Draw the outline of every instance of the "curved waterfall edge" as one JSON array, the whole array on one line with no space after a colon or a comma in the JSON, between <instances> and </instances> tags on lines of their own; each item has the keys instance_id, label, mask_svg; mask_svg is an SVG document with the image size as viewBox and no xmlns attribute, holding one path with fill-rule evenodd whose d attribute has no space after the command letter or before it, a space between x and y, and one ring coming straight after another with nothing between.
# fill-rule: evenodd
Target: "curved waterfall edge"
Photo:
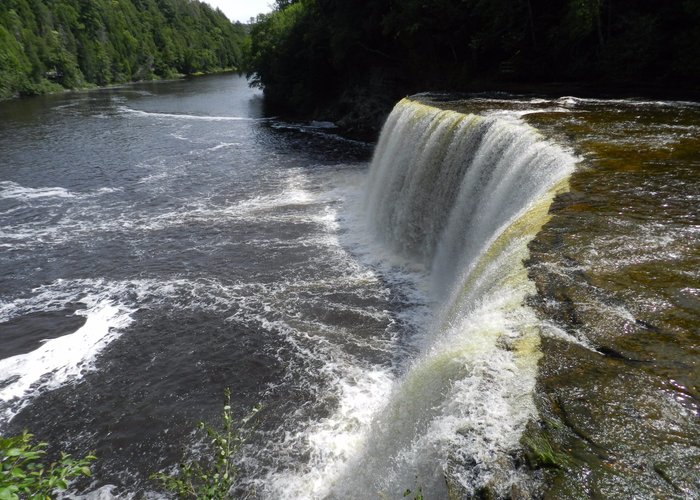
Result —
<instances>
[{"instance_id":1,"label":"curved waterfall edge","mask_svg":"<svg viewBox=\"0 0 700 500\"><path fill-rule=\"evenodd\" d=\"M416 482L432 495L448 494L447 488L468 496L487 488L501 497L514 488L533 488L531 476L522 464L520 439L528 422L537 417L533 398L539 357L539 319L524 301L536 292L523 263L529 255L527 246L549 219L549 208L555 196L568 190L568 178L575 168L576 158L521 121L464 114L404 99L395 106L384 127L370 169L366 202L368 222L376 237L400 256L420 262L430 270L430 294L435 304L433 321L426 326L420 354L394 386L389 400L368 431L365 444L344 480L340 496L356 487L389 495Z\"/></svg>"}]
</instances>

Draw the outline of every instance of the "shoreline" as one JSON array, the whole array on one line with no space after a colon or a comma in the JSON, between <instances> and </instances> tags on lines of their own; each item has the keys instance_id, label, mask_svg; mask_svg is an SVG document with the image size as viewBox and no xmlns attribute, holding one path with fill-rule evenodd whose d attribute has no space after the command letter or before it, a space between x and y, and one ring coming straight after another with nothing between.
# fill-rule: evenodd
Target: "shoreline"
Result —
<instances>
[{"instance_id":1,"label":"shoreline","mask_svg":"<svg viewBox=\"0 0 700 500\"><path fill-rule=\"evenodd\" d=\"M67 88L61 87L58 89L48 92L27 95L17 94L7 97L0 97L0 104L4 102L21 100L45 96L57 95L69 93L75 93L96 90L123 88L132 85L146 83L154 83L169 82L194 78L231 73L236 73L243 74L242 70L235 68L221 68L223 69L206 72L198 72L190 74L186 74L178 73L170 77L159 77L148 79L136 80L105 85L88 84L84 86L73 88Z\"/></svg>"}]
</instances>

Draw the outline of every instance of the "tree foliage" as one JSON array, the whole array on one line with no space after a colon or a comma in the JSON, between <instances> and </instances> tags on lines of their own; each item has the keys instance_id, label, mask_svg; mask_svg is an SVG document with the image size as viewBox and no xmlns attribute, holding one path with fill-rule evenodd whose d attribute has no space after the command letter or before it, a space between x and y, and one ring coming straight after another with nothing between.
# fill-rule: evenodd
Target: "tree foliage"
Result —
<instances>
[{"instance_id":1,"label":"tree foliage","mask_svg":"<svg viewBox=\"0 0 700 500\"><path fill-rule=\"evenodd\" d=\"M103 85L122 82L241 67L242 62L242 45L246 35L243 25L231 23L223 13L197 0L1 0L0 5L0 97L38 93L57 88L73 88L89 84Z\"/></svg>"},{"instance_id":2,"label":"tree foliage","mask_svg":"<svg viewBox=\"0 0 700 500\"><path fill-rule=\"evenodd\" d=\"M35 500L49 500L57 490L64 490L68 488L68 481L83 476L91 476L90 463L96 457L89 455L79 460L73 459L69 454L61 453L59 460L47 465L43 460L46 454L47 443L32 444L33 435L26 432L18 436L8 437L0 437L0 500L17 500L21 498L27 498Z\"/></svg>"},{"instance_id":3,"label":"tree foliage","mask_svg":"<svg viewBox=\"0 0 700 500\"><path fill-rule=\"evenodd\" d=\"M691 87L700 84L700 0L676 0L670 3L647 0L354 0L278 0L272 13L260 16L252 29L249 71L272 104L308 113L353 94L371 96L388 91L393 97L422 90L459 90L476 81L545 82L557 81L650 84Z\"/></svg>"}]
</instances>

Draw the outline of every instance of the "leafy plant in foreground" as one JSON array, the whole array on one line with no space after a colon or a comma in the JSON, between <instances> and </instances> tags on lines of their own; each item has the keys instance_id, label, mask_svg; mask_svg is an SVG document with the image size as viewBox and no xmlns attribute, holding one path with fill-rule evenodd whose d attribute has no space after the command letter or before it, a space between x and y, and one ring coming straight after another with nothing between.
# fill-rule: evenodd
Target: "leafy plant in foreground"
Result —
<instances>
[{"instance_id":1,"label":"leafy plant in foreground","mask_svg":"<svg viewBox=\"0 0 700 500\"><path fill-rule=\"evenodd\" d=\"M230 390L225 390L225 404L222 412L223 430L220 431L201 421L196 428L206 434L209 453L199 460L183 462L175 473L167 474L162 472L151 475L151 479L158 481L164 489L174 493L180 498L187 498L221 500L229 497L229 493L234 484L237 472L234 462L235 456L245 441L243 434L244 428L261 408L256 406L248 416L242 419L239 426L235 425L232 415Z\"/></svg>"},{"instance_id":2,"label":"leafy plant in foreground","mask_svg":"<svg viewBox=\"0 0 700 500\"><path fill-rule=\"evenodd\" d=\"M41 461L46 454L47 443L32 444L33 435L25 431L22 435L10 437L0 437L0 500L16 500L20 498L28 498L34 500L40 500L51 499L56 490L64 490L68 488L68 481L83 476L91 476L90 463L97 457L89 455L81 459L74 459L68 454L62 452L59 460L48 465Z\"/></svg>"}]
</instances>

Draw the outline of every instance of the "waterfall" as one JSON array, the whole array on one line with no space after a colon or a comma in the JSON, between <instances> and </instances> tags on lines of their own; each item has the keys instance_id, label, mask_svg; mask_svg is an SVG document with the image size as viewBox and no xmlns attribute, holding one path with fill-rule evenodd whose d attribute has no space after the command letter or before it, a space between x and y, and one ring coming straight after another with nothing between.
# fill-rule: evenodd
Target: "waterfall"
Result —
<instances>
[{"instance_id":1,"label":"waterfall","mask_svg":"<svg viewBox=\"0 0 700 500\"><path fill-rule=\"evenodd\" d=\"M501 496L529 479L513 459L526 423L535 414L533 395L539 352L538 318L524 303L526 296L535 292L522 262L528 255L527 245L547 220L549 207L556 194L567 189L567 180L575 165L575 158L519 120L457 113L406 99L397 104L384 126L370 170L366 202L369 223L377 238L398 255L422 263L429 270L435 311L423 334L421 353L397 381L386 407L378 414L342 478L335 481L332 497L344 498L349 495L399 497L405 489L420 486L427 498L446 498L447 483L465 495L487 487Z\"/></svg>"}]
</instances>

